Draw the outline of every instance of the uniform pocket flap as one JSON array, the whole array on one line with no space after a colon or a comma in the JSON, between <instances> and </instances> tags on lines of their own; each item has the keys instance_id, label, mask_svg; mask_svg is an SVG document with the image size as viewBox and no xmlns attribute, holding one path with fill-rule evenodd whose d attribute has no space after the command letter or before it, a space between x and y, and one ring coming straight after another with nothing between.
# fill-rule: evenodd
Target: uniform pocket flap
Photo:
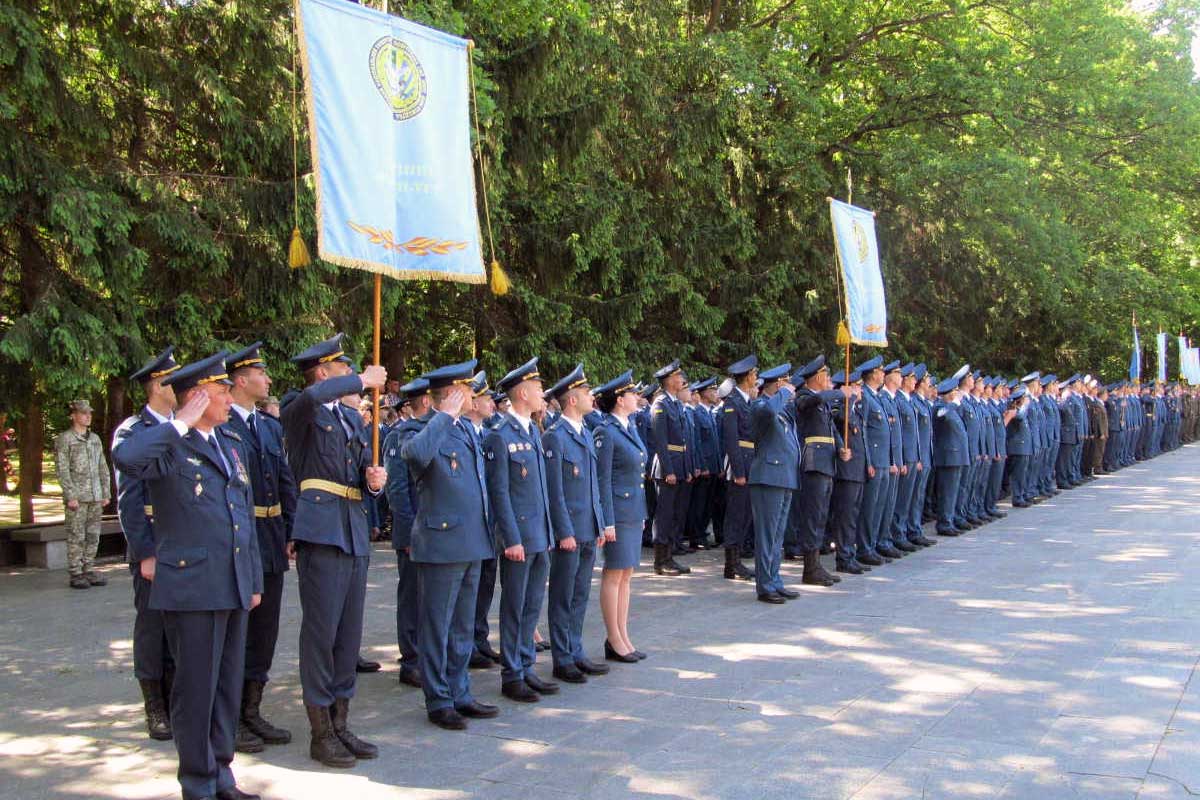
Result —
<instances>
[{"instance_id":1,"label":"uniform pocket flap","mask_svg":"<svg viewBox=\"0 0 1200 800\"><path fill-rule=\"evenodd\" d=\"M158 564L178 569L185 569L204 562L207 558L208 553L206 547L194 547L163 550L158 554L157 559Z\"/></svg>"},{"instance_id":2,"label":"uniform pocket flap","mask_svg":"<svg viewBox=\"0 0 1200 800\"><path fill-rule=\"evenodd\" d=\"M460 519L457 515L439 515L435 516L430 516L426 518L426 527L432 530L447 530L455 528L459 525Z\"/></svg>"}]
</instances>

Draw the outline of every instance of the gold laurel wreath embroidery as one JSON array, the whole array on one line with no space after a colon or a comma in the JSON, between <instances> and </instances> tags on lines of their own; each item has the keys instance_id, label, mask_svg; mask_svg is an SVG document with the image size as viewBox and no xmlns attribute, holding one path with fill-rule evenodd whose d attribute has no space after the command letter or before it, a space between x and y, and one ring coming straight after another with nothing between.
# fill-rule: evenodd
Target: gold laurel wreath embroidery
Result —
<instances>
[{"instance_id":1,"label":"gold laurel wreath embroidery","mask_svg":"<svg viewBox=\"0 0 1200 800\"><path fill-rule=\"evenodd\" d=\"M438 255L445 255L467 248L467 242L444 240L427 237L415 237L405 242L398 243L394 241L394 234L389 230L382 230L348 221L348 225L355 231L368 237L370 243L381 246L388 250L397 251L402 250L415 255L425 256L431 253Z\"/></svg>"}]
</instances>

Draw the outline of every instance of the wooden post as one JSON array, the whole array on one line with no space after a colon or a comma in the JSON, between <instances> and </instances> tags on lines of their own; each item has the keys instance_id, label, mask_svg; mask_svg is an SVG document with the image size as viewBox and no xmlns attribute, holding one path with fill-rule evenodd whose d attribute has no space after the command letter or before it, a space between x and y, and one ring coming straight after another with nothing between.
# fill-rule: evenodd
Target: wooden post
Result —
<instances>
[{"instance_id":1,"label":"wooden post","mask_svg":"<svg viewBox=\"0 0 1200 800\"><path fill-rule=\"evenodd\" d=\"M381 273L374 273L373 319L373 362L376 366L381 364L381 297L382 277ZM372 439L373 466L380 466L380 446L379 439L380 405L381 390L377 387L373 389Z\"/></svg>"}]
</instances>

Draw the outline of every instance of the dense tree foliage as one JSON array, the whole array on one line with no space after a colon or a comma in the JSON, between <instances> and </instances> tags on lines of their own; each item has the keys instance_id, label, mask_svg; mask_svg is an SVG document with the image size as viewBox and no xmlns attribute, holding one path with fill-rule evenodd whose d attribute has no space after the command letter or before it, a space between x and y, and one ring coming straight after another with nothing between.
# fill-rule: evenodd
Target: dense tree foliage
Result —
<instances>
[{"instance_id":1,"label":"dense tree foliage","mask_svg":"<svg viewBox=\"0 0 1200 800\"><path fill-rule=\"evenodd\" d=\"M513 294L496 299L483 288L433 283L388 284L384 302L386 362L401 375L475 351L495 372L536 353L552 377L581 359L601 378L629 365L641 373L677 355L701 373L755 349L768 361L832 351L839 305L825 197L846 195L849 168L855 203L877 209L895 352L945 368L967 359L997 370L1100 368L1115 379L1127 361L1129 317L1135 310L1145 329L1200 331L1200 89L1189 53L1198 18L1195 3L1166 0L1132 9L1122 0L651 0L425 0L391 3L391 11L474 39L491 207ZM168 341L189 359L222 344L264 338L275 360L335 328L350 331L363 353L369 342L371 276L320 264L292 273L285 263L292 218L291 7L285 2L0 0L0 403L17 415L61 423L63 400L78 394L106 400L109 427L126 406L121 377ZM312 242L312 182L302 180L302 223ZM300 172L311 169L302 139ZM280 363L276 379L298 378Z\"/></svg>"}]
</instances>

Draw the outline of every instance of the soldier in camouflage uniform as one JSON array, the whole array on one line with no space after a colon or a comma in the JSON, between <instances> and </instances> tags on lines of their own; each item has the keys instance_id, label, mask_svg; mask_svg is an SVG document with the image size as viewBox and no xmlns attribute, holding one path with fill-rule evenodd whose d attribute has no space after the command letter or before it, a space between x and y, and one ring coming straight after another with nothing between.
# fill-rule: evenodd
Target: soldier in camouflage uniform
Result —
<instances>
[{"instance_id":1,"label":"soldier in camouflage uniform","mask_svg":"<svg viewBox=\"0 0 1200 800\"><path fill-rule=\"evenodd\" d=\"M67 530L68 560L71 588L81 589L104 585L108 582L92 570L99 541L102 508L110 499L110 483L108 467L99 437L90 430L93 408L84 400L75 400L70 404L71 427L58 435L55 441L56 465L65 507L65 525Z\"/></svg>"}]
</instances>

